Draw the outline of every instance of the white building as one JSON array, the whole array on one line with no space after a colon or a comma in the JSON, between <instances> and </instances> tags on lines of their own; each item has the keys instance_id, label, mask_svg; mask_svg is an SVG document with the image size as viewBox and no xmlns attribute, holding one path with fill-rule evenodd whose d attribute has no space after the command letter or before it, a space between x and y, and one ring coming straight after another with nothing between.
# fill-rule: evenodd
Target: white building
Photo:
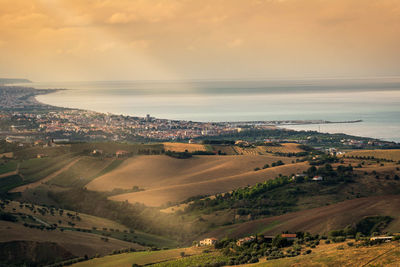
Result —
<instances>
[{"instance_id":1,"label":"white building","mask_svg":"<svg viewBox=\"0 0 400 267\"><path fill-rule=\"evenodd\" d=\"M316 176L311 179L314 181L322 181L323 179L323 177L321 176Z\"/></svg>"},{"instance_id":2,"label":"white building","mask_svg":"<svg viewBox=\"0 0 400 267\"><path fill-rule=\"evenodd\" d=\"M218 240L219 239L213 238L207 238L205 239L200 241L199 244L201 246L210 246L215 244Z\"/></svg>"}]
</instances>

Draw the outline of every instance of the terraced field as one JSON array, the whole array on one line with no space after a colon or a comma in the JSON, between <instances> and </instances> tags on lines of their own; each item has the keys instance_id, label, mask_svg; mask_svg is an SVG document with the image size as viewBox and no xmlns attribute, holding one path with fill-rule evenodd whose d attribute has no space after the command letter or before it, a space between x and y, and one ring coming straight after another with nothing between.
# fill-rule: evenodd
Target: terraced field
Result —
<instances>
[{"instance_id":1,"label":"terraced field","mask_svg":"<svg viewBox=\"0 0 400 267\"><path fill-rule=\"evenodd\" d=\"M265 155L271 153L294 153L305 152L299 146L299 144L293 143L284 143L280 145L282 146L264 146L250 147L246 147L232 146L232 147L238 155Z\"/></svg>"},{"instance_id":2,"label":"terraced field","mask_svg":"<svg viewBox=\"0 0 400 267\"><path fill-rule=\"evenodd\" d=\"M357 150L348 152L344 155L348 156L352 156L357 157L355 156L362 157L373 157L377 159L384 159L396 161L400 161L400 149L394 149L392 150Z\"/></svg>"},{"instance_id":3,"label":"terraced field","mask_svg":"<svg viewBox=\"0 0 400 267\"><path fill-rule=\"evenodd\" d=\"M204 145L200 144L193 144L183 143L179 143L165 142L167 143L163 143L165 151L183 152L187 151L188 152L202 151L206 151L206 147Z\"/></svg>"}]
</instances>

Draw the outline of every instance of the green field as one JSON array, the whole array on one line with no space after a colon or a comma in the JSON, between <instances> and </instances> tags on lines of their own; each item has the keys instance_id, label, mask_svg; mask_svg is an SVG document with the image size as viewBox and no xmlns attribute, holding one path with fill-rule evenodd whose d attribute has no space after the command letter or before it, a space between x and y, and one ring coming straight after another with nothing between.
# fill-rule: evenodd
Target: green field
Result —
<instances>
[{"instance_id":1,"label":"green field","mask_svg":"<svg viewBox=\"0 0 400 267\"><path fill-rule=\"evenodd\" d=\"M18 175L12 175L14 176L10 176L3 178L0 179L0 195L7 193L9 190L13 188L23 184L23 182L22 178Z\"/></svg>"},{"instance_id":2,"label":"green field","mask_svg":"<svg viewBox=\"0 0 400 267\"><path fill-rule=\"evenodd\" d=\"M64 155L70 153L70 147L66 146L59 146L57 147L32 147L23 149L16 151L15 152L16 157L19 159L25 159L36 158L38 154L43 154L49 157L56 157Z\"/></svg>"},{"instance_id":3,"label":"green field","mask_svg":"<svg viewBox=\"0 0 400 267\"><path fill-rule=\"evenodd\" d=\"M110 158L103 159L95 157L84 156L79 159L80 160L68 169L60 174L49 181L49 184L52 184L64 187L81 187L85 185L93 179L98 176L99 173L112 164L114 160Z\"/></svg>"},{"instance_id":4,"label":"green field","mask_svg":"<svg viewBox=\"0 0 400 267\"><path fill-rule=\"evenodd\" d=\"M102 258L98 258L83 262L72 265L78 267L87 267L91 266L102 267L131 267L133 263L141 265L148 265L181 258L181 252L183 252L187 255L197 255L202 253L203 248L178 248L178 249L155 251L137 252L130 253L126 253L115 255L107 256Z\"/></svg>"},{"instance_id":5,"label":"green field","mask_svg":"<svg viewBox=\"0 0 400 267\"><path fill-rule=\"evenodd\" d=\"M163 237L135 230L133 233L120 231L106 231L99 229L97 230L92 230L92 233L107 236L125 241L137 243L144 246L154 246L160 248L172 248L177 246L177 242Z\"/></svg>"},{"instance_id":6,"label":"green field","mask_svg":"<svg viewBox=\"0 0 400 267\"><path fill-rule=\"evenodd\" d=\"M103 150L104 154L114 154L118 150L124 150L132 153L133 154L159 154L164 148L163 144L137 144L117 143L105 142L103 143L80 143L71 145L71 152L75 152L79 153L86 152L90 152L96 149Z\"/></svg>"},{"instance_id":7,"label":"green field","mask_svg":"<svg viewBox=\"0 0 400 267\"><path fill-rule=\"evenodd\" d=\"M0 163L0 174L2 174L14 171L16 170L17 166L18 165L16 161L9 161L5 163Z\"/></svg>"},{"instance_id":8,"label":"green field","mask_svg":"<svg viewBox=\"0 0 400 267\"><path fill-rule=\"evenodd\" d=\"M54 172L63 167L72 161L73 159L71 154L66 154L68 155L58 156L59 157L37 158L29 159L21 162L20 168L20 172L26 182L34 182L44 178Z\"/></svg>"},{"instance_id":9,"label":"green field","mask_svg":"<svg viewBox=\"0 0 400 267\"><path fill-rule=\"evenodd\" d=\"M121 165L125 160L126 159L115 159L107 166L98 173L93 177L91 178L94 179L107 173L115 169Z\"/></svg>"},{"instance_id":10,"label":"green field","mask_svg":"<svg viewBox=\"0 0 400 267\"><path fill-rule=\"evenodd\" d=\"M149 266L160 267L169 267L190 266L213 266L219 263L219 264L223 264L228 262L229 261L229 257L225 256L220 253L216 252L211 252L213 253L205 253L200 255L196 255L188 257L185 256L175 260L159 263L153 264Z\"/></svg>"}]
</instances>

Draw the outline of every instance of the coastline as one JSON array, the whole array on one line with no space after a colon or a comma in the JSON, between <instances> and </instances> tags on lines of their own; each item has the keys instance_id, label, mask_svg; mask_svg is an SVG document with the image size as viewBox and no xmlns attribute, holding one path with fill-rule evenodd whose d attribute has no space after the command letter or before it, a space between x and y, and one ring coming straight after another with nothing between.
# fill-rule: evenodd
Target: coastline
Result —
<instances>
[{"instance_id":1,"label":"coastline","mask_svg":"<svg viewBox=\"0 0 400 267\"><path fill-rule=\"evenodd\" d=\"M289 125L299 125L322 124L337 124L358 123L364 121L360 119L356 120L335 121L323 120L299 120L253 120L247 121L249 120L237 121L201 121L189 120L198 123L205 123L228 124L233 125L237 124L238 126L242 125L249 125L247 126L256 125L276 126ZM36 94L34 97L35 101L45 106L51 106L56 108L72 110L81 110L98 113L104 114L109 112L104 112L86 109L57 106L51 104L47 104L40 101L35 97L40 95L56 93L56 92L66 90L71 90L69 89L36 89L34 88L32 89L44 91L48 90L52 90L54 91ZM189 121L182 119L173 119L153 117L156 119L164 120L183 121ZM140 117L142 116L128 115L121 114L115 113L111 113L114 115L121 115L135 117Z\"/></svg>"},{"instance_id":2,"label":"coastline","mask_svg":"<svg viewBox=\"0 0 400 267\"><path fill-rule=\"evenodd\" d=\"M307 131L322 132L318 129L311 129L306 127L316 127L325 125L339 128L339 125L352 125L357 126L364 121L362 120L345 120L341 121L317 120L281 120L265 121L261 120L249 121L222 121L218 122L204 121L196 121L173 119L169 119L150 117L150 121L154 121L155 125L160 124L164 124L169 122L173 122L177 125L185 125L185 129L189 129L193 126L197 125L207 130L208 125L215 125L221 128L239 129L265 129L275 127L278 129L283 129L297 131ZM102 114L102 116L111 116L123 118L123 117L129 120L137 120L148 121L149 118L108 112L102 112L89 109L75 108L66 107L47 104L37 99L38 96L42 95L55 93L66 89L36 89L32 87L22 87L26 90L30 91L30 94L23 96L26 105L20 106L13 110L23 111L21 110L42 112L57 111L86 112L90 114ZM373 139L398 142L400 141L387 139L371 135L359 134L357 132L341 131L334 130L336 131L321 131L328 134L342 133L351 136ZM205 130L210 134L214 131ZM302 130L295 127L304 127ZM218 135L217 133L210 135Z\"/></svg>"}]
</instances>

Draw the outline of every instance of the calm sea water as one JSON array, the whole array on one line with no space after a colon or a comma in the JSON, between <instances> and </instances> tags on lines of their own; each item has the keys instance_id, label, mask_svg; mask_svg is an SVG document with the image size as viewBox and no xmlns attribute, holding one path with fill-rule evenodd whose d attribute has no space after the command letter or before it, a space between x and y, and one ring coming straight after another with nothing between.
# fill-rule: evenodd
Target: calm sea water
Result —
<instances>
[{"instance_id":1,"label":"calm sea water","mask_svg":"<svg viewBox=\"0 0 400 267\"><path fill-rule=\"evenodd\" d=\"M176 82L144 82L122 81L89 82L47 83L34 83L29 85L36 88L60 88L71 89L51 94L38 96L38 100L44 103L64 107L78 108L111 113L138 116L144 116L148 114L159 118L201 121L238 121L261 120L328 120L332 121L363 120L361 123L343 124L287 126L288 128L306 130L320 130L324 132L335 133L339 132L361 136L365 136L400 142L400 79L323 80L301 81L198 81Z\"/></svg>"}]
</instances>

